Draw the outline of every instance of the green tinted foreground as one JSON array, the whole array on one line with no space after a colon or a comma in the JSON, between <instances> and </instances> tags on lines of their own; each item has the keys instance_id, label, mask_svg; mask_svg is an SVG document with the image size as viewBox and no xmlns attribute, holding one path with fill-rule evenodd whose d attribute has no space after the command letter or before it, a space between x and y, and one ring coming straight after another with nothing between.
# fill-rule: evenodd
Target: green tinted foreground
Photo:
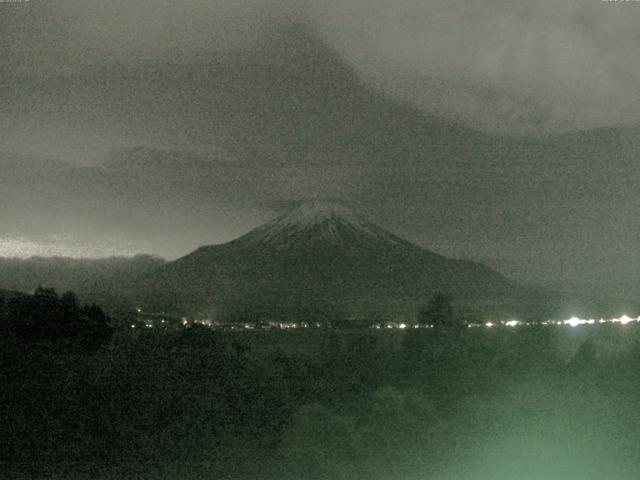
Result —
<instances>
[{"instance_id":1,"label":"green tinted foreground","mask_svg":"<svg viewBox=\"0 0 640 480\"><path fill-rule=\"evenodd\" d=\"M117 331L110 345L95 351L62 351L9 338L2 340L1 360L2 470L11 478L76 479L291 479L472 480L635 479L640 465L640 350L636 346L637 326L605 326L577 335L558 329L541 329L474 331L448 337L425 332L261 332L228 334L195 327L170 333Z\"/></svg>"}]
</instances>

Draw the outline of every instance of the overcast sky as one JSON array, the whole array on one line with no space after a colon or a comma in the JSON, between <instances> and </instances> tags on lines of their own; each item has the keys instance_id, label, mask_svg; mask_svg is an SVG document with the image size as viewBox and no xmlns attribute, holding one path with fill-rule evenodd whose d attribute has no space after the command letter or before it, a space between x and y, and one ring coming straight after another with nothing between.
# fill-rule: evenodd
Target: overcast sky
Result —
<instances>
[{"instance_id":1,"label":"overcast sky","mask_svg":"<svg viewBox=\"0 0 640 480\"><path fill-rule=\"evenodd\" d=\"M519 276L600 283L604 277L637 288L639 223L635 193L640 115L640 2L603 2L599 0L446 2L425 0L135 0L32 0L20 3L0 3L0 153L12 166L0 181L0 255L58 254L93 255L147 251L174 258L201 244L228 240L275 214L284 205L303 198L328 196L348 201L382 225L440 253L486 259ZM45 158L75 165L59 178L37 163ZM153 163L168 150L176 171L157 170ZM132 166L141 154L126 150L141 146L153 149L142 155L150 164L143 168ZM128 159L114 169L113 156ZM154 209L159 203L167 210L160 215ZM189 169L176 183L168 180Z\"/></svg>"},{"instance_id":2,"label":"overcast sky","mask_svg":"<svg viewBox=\"0 0 640 480\"><path fill-rule=\"evenodd\" d=\"M423 0L184 0L99 1L95 0L33 0L24 3L2 4L2 58L15 70L42 72L52 69L76 70L86 63L135 62L151 59L185 63L206 52L252 48L265 32L291 22L303 22L316 28L333 47L340 51L365 79L431 112L435 111L479 127L520 133L600 127L640 121L640 95L636 87L640 74L638 21L640 17L639 2L608 2L593 0L536 1L480 0L472 3Z\"/></svg>"}]
</instances>

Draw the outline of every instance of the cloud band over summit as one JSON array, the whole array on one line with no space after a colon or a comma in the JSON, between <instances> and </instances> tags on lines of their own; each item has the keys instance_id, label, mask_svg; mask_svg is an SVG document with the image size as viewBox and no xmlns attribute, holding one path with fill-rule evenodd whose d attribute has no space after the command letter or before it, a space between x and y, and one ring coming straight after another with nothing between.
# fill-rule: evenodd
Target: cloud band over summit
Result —
<instances>
[{"instance_id":1,"label":"cloud band over summit","mask_svg":"<svg viewBox=\"0 0 640 480\"><path fill-rule=\"evenodd\" d=\"M218 1L190 0L179 2L165 0L123 1L54 1L2 6L3 61L26 69L75 71L79 64L152 61L191 62L210 51L234 51L255 47L273 30L291 23L303 23L318 31L371 84L430 113L434 113L484 129L514 133L539 133L638 123L640 119L640 95L636 87L640 78L640 62L635 61L640 45L636 27L640 18L640 5L579 0L526 2L522 1L484 0L472 3L406 0L269 0Z\"/></svg>"}]
</instances>

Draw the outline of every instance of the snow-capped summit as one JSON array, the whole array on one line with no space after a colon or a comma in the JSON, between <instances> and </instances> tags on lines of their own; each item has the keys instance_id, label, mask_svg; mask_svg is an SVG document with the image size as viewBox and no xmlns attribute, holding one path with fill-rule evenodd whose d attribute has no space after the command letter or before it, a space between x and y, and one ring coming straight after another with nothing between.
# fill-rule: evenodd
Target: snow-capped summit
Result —
<instances>
[{"instance_id":1,"label":"snow-capped summit","mask_svg":"<svg viewBox=\"0 0 640 480\"><path fill-rule=\"evenodd\" d=\"M354 225L360 225L366 223L363 218L355 213L349 207L337 202L318 200L303 203L296 208L278 218L274 221L280 225L301 228L305 228L325 222L325 221L338 220L350 223Z\"/></svg>"},{"instance_id":2,"label":"snow-capped summit","mask_svg":"<svg viewBox=\"0 0 640 480\"><path fill-rule=\"evenodd\" d=\"M190 309L236 312L245 309L262 312L272 318L304 318L337 315L389 315L394 318L399 314L414 315L419 305L434 292L444 291L463 299L483 299L502 298L518 291L519 287L485 266L471 262L446 258L400 238L368 221L341 203L312 200L228 243L201 247L188 255L166 265L144 279L144 287L154 295L177 302L182 302Z\"/></svg>"},{"instance_id":3,"label":"snow-capped summit","mask_svg":"<svg viewBox=\"0 0 640 480\"><path fill-rule=\"evenodd\" d=\"M293 241L301 239L310 240L321 240L339 243L351 242L355 238L364 237L370 240L381 240L393 243L398 243L399 239L368 221L345 205L334 201L315 200L303 203L299 206L249 233L246 237L250 244L258 242L272 244L284 243L289 244Z\"/></svg>"}]
</instances>

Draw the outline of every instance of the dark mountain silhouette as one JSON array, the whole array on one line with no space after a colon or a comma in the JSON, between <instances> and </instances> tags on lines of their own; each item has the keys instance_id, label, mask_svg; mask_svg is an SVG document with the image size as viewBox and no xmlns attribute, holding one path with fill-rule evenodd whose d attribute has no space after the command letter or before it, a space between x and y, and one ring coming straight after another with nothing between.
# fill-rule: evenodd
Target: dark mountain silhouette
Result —
<instances>
[{"instance_id":1,"label":"dark mountain silhouette","mask_svg":"<svg viewBox=\"0 0 640 480\"><path fill-rule=\"evenodd\" d=\"M376 226L339 203L320 201L306 203L226 244L202 247L146 276L139 285L146 292L148 301L170 301L183 308L201 313L213 310L225 312L247 309L265 313L304 312L308 313L329 312L348 317L377 314L414 314L417 307L437 291L446 291L461 303L505 302L524 293L525 289L485 266L471 261L449 259L406 241Z\"/></svg>"},{"instance_id":2,"label":"dark mountain silhouette","mask_svg":"<svg viewBox=\"0 0 640 480\"><path fill-rule=\"evenodd\" d=\"M119 287L124 284L130 283L135 279L163 265L166 261L157 257L146 255L138 255L130 258L124 257L115 257L99 259L79 259L60 257L34 257L25 259L13 258L0 258L0 288L10 290L25 292L32 292L39 286L54 288L60 293L70 290L78 293L85 301L103 299L115 291L120 291Z\"/></svg>"},{"instance_id":3,"label":"dark mountain silhouette","mask_svg":"<svg viewBox=\"0 0 640 480\"><path fill-rule=\"evenodd\" d=\"M87 246L101 236L174 258L203 244L234 237L270 214L268 206L293 199L323 196L346 199L360 211L412 239L437 250L488 261L510 277L548 286L586 280L604 291L637 297L640 260L632 255L638 239L633 199L640 176L637 160L640 149L639 128L612 128L531 138L507 137L474 131L384 96L385 91L362 81L339 55L305 28L292 28L262 43L263 50L201 55L197 61L172 64L150 62L136 66L104 65L47 83L28 78L20 83L21 101L53 126L68 118L86 119L86 126L102 131L103 124L121 125L133 139L113 144L114 152L103 165L85 166L0 153L0 198L3 230L34 241L64 234ZM66 99L71 95L75 101L42 102L37 99ZM121 148L134 142L151 148Z\"/></svg>"}]
</instances>

